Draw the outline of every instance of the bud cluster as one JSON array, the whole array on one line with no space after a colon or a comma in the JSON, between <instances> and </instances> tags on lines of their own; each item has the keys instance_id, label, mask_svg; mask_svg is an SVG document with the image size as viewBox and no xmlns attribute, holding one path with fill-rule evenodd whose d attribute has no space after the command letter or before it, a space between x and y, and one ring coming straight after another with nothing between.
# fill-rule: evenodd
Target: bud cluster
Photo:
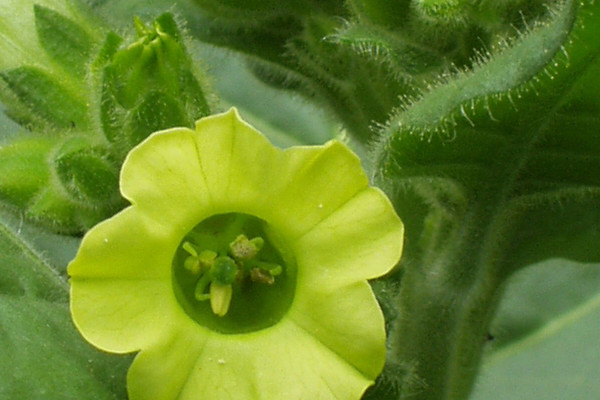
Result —
<instances>
[{"instance_id":1,"label":"bud cluster","mask_svg":"<svg viewBox=\"0 0 600 400\"><path fill-rule=\"evenodd\" d=\"M12 142L0 149L0 171L7 171L0 179L0 199L25 212L31 219L60 231L74 233L84 230L122 208L125 204L118 191L118 173L126 154L152 132L178 126L193 127L194 121L210 113L203 77L194 69L181 32L171 13L158 16L152 26L147 26L139 19L135 19L136 39L125 39L80 16L68 15L41 5L34 5L32 15L34 20L42 58L47 57L50 61L41 65L33 61L0 71L0 96L6 108L6 113L30 132L25 136L15 136ZM24 180L18 171L27 171L28 178Z\"/></svg>"}]
</instances>

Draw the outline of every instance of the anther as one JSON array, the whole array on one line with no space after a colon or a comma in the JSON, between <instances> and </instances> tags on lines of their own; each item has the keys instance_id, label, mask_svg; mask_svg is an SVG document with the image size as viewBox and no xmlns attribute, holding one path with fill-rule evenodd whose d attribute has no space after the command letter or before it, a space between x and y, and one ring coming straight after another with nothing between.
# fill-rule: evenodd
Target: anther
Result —
<instances>
[{"instance_id":1,"label":"anther","mask_svg":"<svg viewBox=\"0 0 600 400\"><path fill-rule=\"evenodd\" d=\"M258 268L252 268L250 271L250 279L254 282L258 283L262 283L270 285L274 284L275 279L274 279L273 275L270 274L269 271Z\"/></svg>"},{"instance_id":2,"label":"anther","mask_svg":"<svg viewBox=\"0 0 600 400\"><path fill-rule=\"evenodd\" d=\"M200 265L203 269L208 269L213 266L214 262L217 257L218 254L214 251L210 250L204 250L199 254L198 258Z\"/></svg>"},{"instance_id":3,"label":"anther","mask_svg":"<svg viewBox=\"0 0 600 400\"><path fill-rule=\"evenodd\" d=\"M213 313L222 318L228 312L230 305L232 297L232 284L222 285L215 281L213 281L210 286L210 302Z\"/></svg>"},{"instance_id":4,"label":"anther","mask_svg":"<svg viewBox=\"0 0 600 400\"><path fill-rule=\"evenodd\" d=\"M236 259L241 260L249 260L254 258L262 248L264 244L264 239L257 237L250 240L243 234L241 234L229 245L231 252L232 256Z\"/></svg>"}]
</instances>

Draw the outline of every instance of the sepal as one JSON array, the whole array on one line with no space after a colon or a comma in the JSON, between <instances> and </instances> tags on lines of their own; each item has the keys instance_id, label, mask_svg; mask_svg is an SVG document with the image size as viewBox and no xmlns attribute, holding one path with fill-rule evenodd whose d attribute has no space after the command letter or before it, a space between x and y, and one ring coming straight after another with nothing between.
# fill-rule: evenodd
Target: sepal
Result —
<instances>
[{"instance_id":1,"label":"sepal","mask_svg":"<svg viewBox=\"0 0 600 400\"><path fill-rule=\"evenodd\" d=\"M62 67L77 75L82 76L85 72L85 67L90 57L94 41L90 34L80 25L74 21L51 9L35 3L34 8L35 24L40 44L53 61L57 63Z\"/></svg>"},{"instance_id":2,"label":"sepal","mask_svg":"<svg viewBox=\"0 0 600 400\"><path fill-rule=\"evenodd\" d=\"M117 190L118 185L118 165L110 159L106 148L92 145L86 138L73 137L64 143L54 157L54 167L61 184L73 198L97 206L118 201L119 197Z\"/></svg>"}]
</instances>

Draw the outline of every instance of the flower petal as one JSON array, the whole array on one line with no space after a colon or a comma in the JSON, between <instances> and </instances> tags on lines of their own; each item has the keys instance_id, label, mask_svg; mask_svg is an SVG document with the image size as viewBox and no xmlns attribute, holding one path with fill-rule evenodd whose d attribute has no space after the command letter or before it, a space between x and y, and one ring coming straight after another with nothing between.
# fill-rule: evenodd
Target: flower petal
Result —
<instances>
[{"instance_id":1,"label":"flower petal","mask_svg":"<svg viewBox=\"0 0 600 400\"><path fill-rule=\"evenodd\" d=\"M282 193L277 198L277 210L284 226L290 230L289 237L296 237L303 234L343 205L368 186L368 179L363 171L358 157L340 142L331 141L322 146L307 148L292 148L287 151L290 174L287 178L289 183Z\"/></svg>"},{"instance_id":2,"label":"flower petal","mask_svg":"<svg viewBox=\"0 0 600 400\"><path fill-rule=\"evenodd\" d=\"M253 214L277 225L289 228L289 232L280 232L286 236L299 236L338 208L367 186L368 182L357 157L344 145L336 141L329 142L322 146L298 147L282 151L272 146L264 136L240 119L236 109L199 120L194 131L182 128L155 133L130 153L123 167L121 190L127 198L154 217L189 230L189 221L199 222L209 214L235 211ZM297 216L291 222L289 215ZM272 207L274 200L278 206Z\"/></svg>"},{"instance_id":3,"label":"flower petal","mask_svg":"<svg viewBox=\"0 0 600 400\"><path fill-rule=\"evenodd\" d=\"M74 322L86 339L98 347L112 352L130 352L142 348L156 340L163 332L155 326L165 327L170 310L180 307L175 303L171 282L171 263L179 238L154 221L144 217L136 207L129 207L110 219L97 225L85 235L76 258L67 266L71 279L71 311Z\"/></svg>"},{"instance_id":4,"label":"flower petal","mask_svg":"<svg viewBox=\"0 0 600 400\"><path fill-rule=\"evenodd\" d=\"M232 211L263 214L259 211L268 207L264 205L273 202L273 194L288 182L285 173L281 169L285 164L284 153L270 144L264 136L240 119L236 110L232 108L228 112L204 118L196 122L196 143L200 163L207 185L210 189L213 202L223 212Z\"/></svg>"},{"instance_id":5,"label":"flower petal","mask_svg":"<svg viewBox=\"0 0 600 400\"><path fill-rule=\"evenodd\" d=\"M173 229L179 229L182 236L210 213L210 193L205 182L199 163L194 131L186 128L176 128L154 133L130 152L123 165L121 173L121 193L143 212Z\"/></svg>"},{"instance_id":6,"label":"flower petal","mask_svg":"<svg viewBox=\"0 0 600 400\"><path fill-rule=\"evenodd\" d=\"M142 351L132 365L128 378L130 400L164 400L176 398L181 400L210 399L252 400L275 399L297 400L310 399L332 400L345 399L358 399L367 387L374 382L365 377L299 327L287 322L268 330L246 335L224 335L212 334L208 337L187 335L181 335L159 347Z\"/></svg>"},{"instance_id":7,"label":"flower petal","mask_svg":"<svg viewBox=\"0 0 600 400\"><path fill-rule=\"evenodd\" d=\"M338 288L332 287L327 290L316 288L305 288L302 293L297 294L293 308L289 311L289 318L329 349L370 379L375 379L382 369L385 361L385 332L383 315L368 283L361 281L349 286Z\"/></svg>"},{"instance_id":8,"label":"flower petal","mask_svg":"<svg viewBox=\"0 0 600 400\"><path fill-rule=\"evenodd\" d=\"M358 399L381 371L385 360L385 333L382 313L366 280L383 275L397 263L402 249L402 225L382 191L370 188L358 158L343 144L333 141L321 146L295 148L284 151L277 149L232 111L199 120L195 131L179 128L155 133L129 153L121 174L121 191L134 205L94 228L84 237L80 250L68 269L71 276L71 309L76 326L90 342L105 350L122 353L141 349L127 376L130 400L255 399ZM215 214L232 212L247 213L269 222L269 239L283 242L284 251L294 252L297 267L296 294L288 312L273 326L248 333L224 334L209 330L188 316L176 299L171 280L172 259L184 235L205 218Z\"/></svg>"},{"instance_id":9,"label":"flower petal","mask_svg":"<svg viewBox=\"0 0 600 400\"><path fill-rule=\"evenodd\" d=\"M191 329L179 329L171 335L164 338L162 342L143 350L136 357L128 372L127 381L128 396L130 400L161 400L184 399L180 394L197 367L203 367L197 363L202 359L204 347L209 335L202 335ZM196 398L200 397L198 393Z\"/></svg>"},{"instance_id":10,"label":"flower petal","mask_svg":"<svg viewBox=\"0 0 600 400\"><path fill-rule=\"evenodd\" d=\"M179 243L180 238L161 225L149 219L136 207L129 207L113 217L95 226L84 237L76 257L68 266L68 272L72 279L81 278L108 278L147 279L170 278L172 258Z\"/></svg>"},{"instance_id":11,"label":"flower petal","mask_svg":"<svg viewBox=\"0 0 600 400\"><path fill-rule=\"evenodd\" d=\"M164 280L103 279L99 278L89 279L79 278L71 278L71 312L74 323L85 338L91 343L102 350L119 353L131 352L151 346L162 336L168 332L173 312L179 305L175 303L170 280Z\"/></svg>"},{"instance_id":12,"label":"flower petal","mask_svg":"<svg viewBox=\"0 0 600 400\"><path fill-rule=\"evenodd\" d=\"M214 204L224 212L235 211L253 214L281 227L289 228L289 232L280 232L285 235L298 236L331 213L368 185L368 181L361 167L359 159L344 145L334 140L322 146L298 147L282 151L272 146L264 136L241 120L236 110L232 109L228 112L199 120L196 125L198 150L201 167Z\"/></svg>"},{"instance_id":13,"label":"flower petal","mask_svg":"<svg viewBox=\"0 0 600 400\"><path fill-rule=\"evenodd\" d=\"M389 201L379 189L369 188L364 190L342 206L296 241L294 247L298 265L298 288L319 286L335 288L359 281L382 276L395 266L401 257L403 237L403 226Z\"/></svg>"}]
</instances>

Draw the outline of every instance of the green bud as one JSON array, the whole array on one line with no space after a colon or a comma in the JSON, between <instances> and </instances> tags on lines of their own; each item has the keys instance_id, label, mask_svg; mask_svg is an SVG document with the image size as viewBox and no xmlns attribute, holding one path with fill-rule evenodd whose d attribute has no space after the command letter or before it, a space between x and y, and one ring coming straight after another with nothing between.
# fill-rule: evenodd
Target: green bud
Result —
<instances>
[{"instance_id":1,"label":"green bud","mask_svg":"<svg viewBox=\"0 0 600 400\"><path fill-rule=\"evenodd\" d=\"M105 210L87 206L73 201L63 189L57 185L52 185L41 189L28 205L26 212L26 216L42 225L49 227L56 231L64 233L75 233L89 228L99 222L106 214Z\"/></svg>"},{"instance_id":2,"label":"green bud","mask_svg":"<svg viewBox=\"0 0 600 400\"><path fill-rule=\"evenodd\" d=\"M62 184L74 198L94 204L101 205L119 202L120 196L118 192L118 166L109 160L106 149L91 146L88 140L84 138L74 137L65 142L55 157L54 162L57 174Z\"/></svg>"},{"instance_id":3,"label":"green bud","mask_svg":"<svg viewBox=\"0 0 600 400\"><path fill-rule=\"evenodd\" d=\"M169 127L188 126L189 120L183 107L184 105L175 98L161 91L150 91L129 114L125 122L125 132L129 132L129 145L133 146L145 139L148 134L155 131Z\"/></svg>"},{"instance_id":4,"label":"green bud","mask_svg":"<svg viewBox=\"0 0 600 400\"><path fill-rule=\"evenodd\" d=\"M205 95L176 23L170 13L161 16L148 28L138 19L134 22L138 38L125 44L121 37L113 33L107 33L103 45L99 40L105 29L82 15L59 8L36 5L31 7L27 16L33 31L20 40L18 26L11 23L12 16L0 17L0 36L7 37L9 48L28 48L27 57L17 57L9 51L4 59L0 58L0 97L9 116L31 132L43 132L47 139L19 139L0 149L0 200L17 207L37 222L63 232L80 232L117 211L126 204L119 194L118 176L121 162L132 148L154 131L180 126L193 127L195 121L209 113ZM199 271L210 268L206 260L198 259L195 266Z\"/></svg>"},{"instance_id":5,"label":"green bud","mask_svg":"<svg viewBox=\"0 0 600 400\"><path fill-rule=\"evenodd\" d=\"M113 32L109 32L106 36L102 45L92 65L94 69L98 69L109 63L119 49L123 41L123 38Z\"/></svg>"},{"instance_id":6,"label":"green bud","mask_svg":"<svg viewBox=\"0 0 600 400\"><path fill-rule=\"evenodd\" d=\"M104 135L115 147L115 153L121 158L134 146L154 131L177 126L192 127L195 120L210 113L201 81L196 75L179 30L171 14L164 14L157 18L152 27L148 27L136 18L134 22L138 38L132 43L116 50L120 39L112 33L107 39L97 63L105 62L102 74L102 97L100 114Z\"/></svg>"},{"instance_id":7,"label":"green bud","mask_svg":"<svg viewBox=\"0 0 600 400\"><path fill-rule=\"evenodd\" d=\"M31 136L17 139L11 143L0 148L0 200L22 210L24 215L39 224L64 233L75 233L90 227L120 207L120 198L107 204L99 204L100 197L91 200L89 196L96 196L101 189L93 187L88 174L98 172L92 170L93 164L83 160L71 159L68 167L64 161L69 158L66 154L71 154L81 148L83 139L63 141L63 138ZM52 157L56 154L64 156L59 167ZM118 195L117 189L112 187L110 193ZM103 181L94 176L93 181ZM68 148L72 152L65 152Z\"/></svg>"}]
</instances>

